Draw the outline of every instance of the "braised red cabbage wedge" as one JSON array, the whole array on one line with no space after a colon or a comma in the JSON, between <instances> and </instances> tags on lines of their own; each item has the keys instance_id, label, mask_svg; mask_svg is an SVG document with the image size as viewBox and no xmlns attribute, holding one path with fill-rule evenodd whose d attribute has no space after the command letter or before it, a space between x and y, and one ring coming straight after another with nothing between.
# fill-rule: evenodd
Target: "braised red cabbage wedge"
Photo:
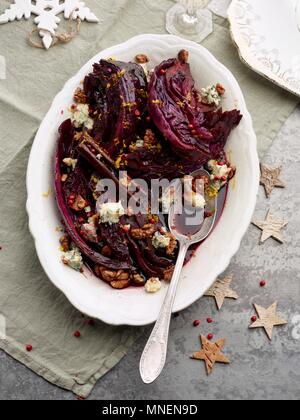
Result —
<instances>
[{"instance_id":1,"label":"braised red cabbage wedge","mask_svg":"<svg viewBox=\"0 0 300 420\"><path fill-rule=\"evenodd\" d=\"M242 117L239 111L235 110L223 113L221 110L214 110L214 107L203 104L201 100L201 95L195 87L195 83L191 74L190 65L186 62L188 55L181 52L179 58L167 60L156 67L152 76L149 88L149 108L150 114L155 124L163 135L170 143L174 151L180 156L203 164L210 159L215 159L224 148L227 140L232 129L239 124Z\"/></svg>"},{"instance_id":2,"label":"braised red cabbage wedge","mask_svg":"<svg viewBox=\"0 0 300 420\"><path fill-rule=\"evenodd\" d=\"M84 91L88 98L91 107L95 107L96 113L96 119L93 131L93 137L105 147L111 156L115 156L124 145L124 142L130 142L137 132L142 117L145 113L147 105L147 83L146 76L141 66L134 63L126 63L115 61L102 60L94 65L94 72L86 77L84 83Z\"/></svg>"},{"instance_id":3,"label":"braised red cabbage wedge","mask_svg":"<svg viewBox=\"0 0 300 420\"><path fill-rule=\"evenodd\" d=\"M220 196L222 208L227 194L219 194L236 172L226 157L224 147L233 128L238 125L242 117L238 110L223 112L218 103L207 100L202 92L197 90L187 61L188 53L181 51L178 58L165 61L155 68L148 83L145 67L135 63L127 63L111 60L103 60L94 64L93 72L87 75L81 88L77 89L74 98L75 102L70 109L70 117L60 126L55 159L55 188L57 204L66 233L62 240L64 254L61 261L78 270L85 264L100 278L116 289L122 289L132 285L144 285L148 279L154 279L151 284L171 279L178 252L177 242L168 230L166 218L161 209L153 215L150 207L151 195L146 198L146 214L133 214L121 199L121 193L126 192L128 200L135 196L124 188L129 185L136 186L136 178L142 178L150 188L151 181L165 179L171 181L189 174L203 167L210 171L212 180L207 193ZM113 197L111 191L102 189L102 183L109 179L116 188L117 196ZM212 89L219 102L225 90L219 85ZM125 180L119 177L121 169L128 172ZM146 193L141 187L139 192Z\"/></svg>"}]
</instances>

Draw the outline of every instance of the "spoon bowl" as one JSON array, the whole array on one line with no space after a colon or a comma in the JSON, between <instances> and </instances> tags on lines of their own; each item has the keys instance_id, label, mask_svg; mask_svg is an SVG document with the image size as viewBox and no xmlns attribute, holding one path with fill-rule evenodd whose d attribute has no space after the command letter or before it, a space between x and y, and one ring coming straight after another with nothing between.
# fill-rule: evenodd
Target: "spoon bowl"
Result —
<instances>
[{"instance_id":1,"label":"spoon bowl","mask_svg":"<svg viewBox=\"0 0 300 420\"><path fill-rule=\"evenodd\" d=\"M205 212L204 210L194 218L194 221L199 223L198 224L199 229L192 235L188 235L181 232L176 228L176 206L173 202L170 208L168 222L170 231L180 243L186 239L190 244L189 246L203 241L209 236L213 229L215 225L217 216L218 204L217 196L216 198L207 197L204 192L205 202L206 200L205 210L210 210ZM210 174L205 170L201 169L194 172L190 175L194 180L200 177L204 177L210 180ZM181 190L181 180L178 180L174 187L176 192L174 196L178 196L177 191ZM179 216L184 218L184 215ZM200 216L202 215L200 220Z\"/></svg>"}]
</instances>

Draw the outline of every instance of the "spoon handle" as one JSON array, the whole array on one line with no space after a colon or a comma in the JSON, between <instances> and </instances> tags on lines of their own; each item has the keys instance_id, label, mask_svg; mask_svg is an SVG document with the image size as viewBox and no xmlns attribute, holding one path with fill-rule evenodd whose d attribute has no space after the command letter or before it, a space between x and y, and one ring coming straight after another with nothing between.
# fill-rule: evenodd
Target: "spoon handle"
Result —
<instances>
[{"instance_id":1,"label":"spoon handle","mask_svg":"<svg viewBox=\"0 0 300 420\"><path fill-rule=\"evenodd\" d=\"M154 382L161 373L164 367L166 360L169 330L172 310L181 273L186 255L189 245L188 241L181 244L179 253L173 276L161 310L153 330L143 352L140 362L140 372L143 382L147 384Z\"/></svg>"}]
</instances>

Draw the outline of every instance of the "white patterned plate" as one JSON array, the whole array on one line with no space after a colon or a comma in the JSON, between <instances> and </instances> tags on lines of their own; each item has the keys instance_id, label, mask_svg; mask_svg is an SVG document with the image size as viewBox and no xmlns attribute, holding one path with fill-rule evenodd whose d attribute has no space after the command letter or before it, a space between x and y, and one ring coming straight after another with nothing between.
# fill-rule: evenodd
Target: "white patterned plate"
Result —
<instances>
[{"instance_id":1,"label":"white patterned plate","mask_svg":"<svg viewBox=\"0 0 300 420\"><path fill-rule=\"evenodd\" d=\"M49 278L81 312L110 324L146 325L156 320L167 289L166 283L158 294L151 295L146 293L143 288L131 288L121 291L115 290L88 272L83 275L61 264L61 254L59 250L59 234L55 228L61 223L53 193L47 198L42 194L54 186L54 152L57 139L57 128L67 116L60 113L72 104L73 93L83 79L92 69L93 64L101 59L114 56L127 61L131 60L139 53L146 53L151 60L151 65L155 66L165 59L176 56L179 50L187 48L190 52L190 62L196 82L199 87L218 82L222 83L227 89L224 104L225 109L239 108L244 116L240 125L233 131L227 146L231 161L237 168L236 182L231 183L226 206L221 219L213 233L201 247L196 255L184 269L173 311L179 311L187 307L200 298L226 268L232 257L239 248L241 240L249 225L255 207L259 181L259 167L256 146L256 138L241 90L233 75L203 47L197 44L174 36L162 35L142 35L97 54L71 79L66 84L61 92L57 95L36 136L32 149L28 166L27 179L29 226L35 241L37 252L42 265Z\"/></svg>"},{"instance_id":2,"label":"white patterned plate","mask_svg":"<svg viewBox=\"0 0 300 420\"><path fill-rule=\"evenodd\" d=\"M242 60L255 71L292 93L300 96L300 23L299 0L233 0L228 11L228 15L231 27L231 31L233 39L237 46Z\"/></svg>"}]
</instances>

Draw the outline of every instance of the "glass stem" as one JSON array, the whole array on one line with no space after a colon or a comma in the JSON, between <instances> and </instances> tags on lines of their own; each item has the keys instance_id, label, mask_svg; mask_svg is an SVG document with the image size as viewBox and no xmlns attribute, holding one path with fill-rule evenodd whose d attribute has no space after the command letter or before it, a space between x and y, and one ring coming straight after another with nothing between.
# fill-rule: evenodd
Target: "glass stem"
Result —
<instances>
[{"instance_id":1,"label":"glass stem","mask_svg":"<svg viewBox=\"0 0 300 420\"><path fill-rule=\"evenodd\" d=\"M194 2L193 0L184 0L180 2L185 6L186 10L186 14L192 17L195 15L195 11Z\"/></svg>"},{"instance_id":2,"label":"glass stem","mask_svg":"<svg viewBox=\"0 0 300 420\"><path fill-rule=\"evenodd\" d=\"M180 0L180 2L186 9L186 14L191 18L196 18L197 14L197 10L204 7L205 0Z\"/></svg>"}]
</instances>

